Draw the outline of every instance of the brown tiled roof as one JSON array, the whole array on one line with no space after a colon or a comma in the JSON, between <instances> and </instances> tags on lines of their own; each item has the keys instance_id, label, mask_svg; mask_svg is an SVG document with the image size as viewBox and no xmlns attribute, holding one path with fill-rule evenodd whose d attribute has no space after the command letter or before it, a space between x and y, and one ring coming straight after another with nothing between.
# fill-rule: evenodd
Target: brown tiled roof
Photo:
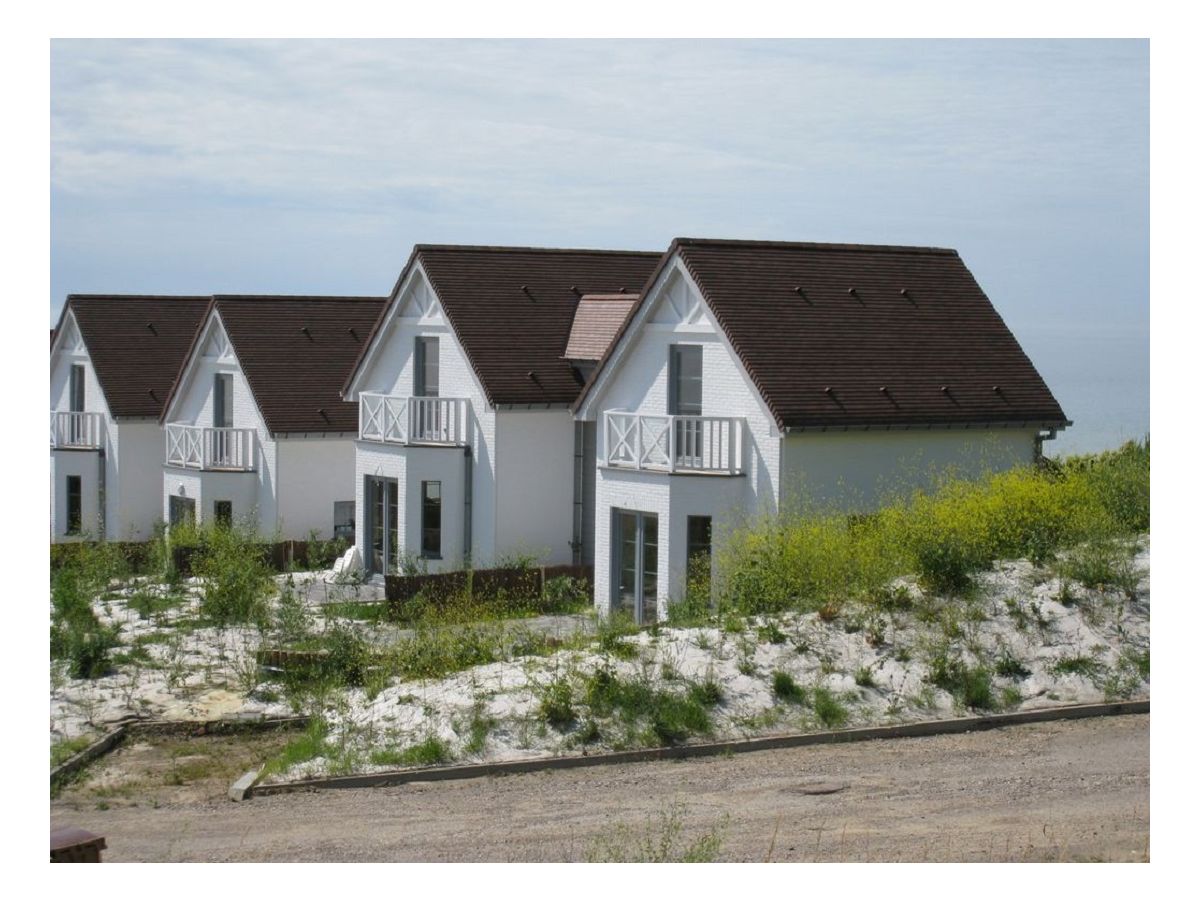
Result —
<instances>
[{"instance_id":1,"label":"brown tiled roof","mask_svg":"<svg viewBox=\"0 0 1200 900\"><path fill-rule=\"evenodd\" d=\"M115 417L158 417L162 412L174 380L209 302L209 297L73 294L68 296L55 334L59 333L68 308L74 315L110 412Z\"/></svg>"},{"instance_id":2,"label":"brown tiled roof","mask_svg":"<svg viewBox=\"0 0 1200 900\"><path fill-rule=\"evenodd\" d=\"M213 305L220 317L270 433L335 432L356 432L358 428L358 405L341 400L340 388L385 304L385 297L335 297L220 295L213 298Z\"/></svg>"},{"instance_id":3,"label":"brown tiled roof","mask_svg":"<svg viewBox=\"0 0 1200 900\"><path fill-rule=\"evenodd\" d=\"M629 313L637 305L638 294L607 294L603 295L586 295L581 298L576 309L564 356L567 360L599 360L619 331Z\"/></svg>"},{"instance_id":4,"label":"brown tiled roof","mask_svg":"<svg viewBox=\"0 0 1200 900\"><path fill-rule=\"evenodd\" d=\"M652 271L661 254L648 252L472 246L417 245L398 281L392 299L416 262L421 263L491 404L570 404L580 391L573 371L563 357L580 295L636 291Z\"/></svg>"},{"instance_id":5,"label":"brown tiled roof","mask_svg":"<svg viewBox=\"0 0 1200 900\"><path fill-rule=\"evenodd\" d=\"M672 243L781 427L814 427L1012 423L1065 424L1067 417L956 251L936 248L714 240L681 238Z\"/></svg>"}]
</instances>

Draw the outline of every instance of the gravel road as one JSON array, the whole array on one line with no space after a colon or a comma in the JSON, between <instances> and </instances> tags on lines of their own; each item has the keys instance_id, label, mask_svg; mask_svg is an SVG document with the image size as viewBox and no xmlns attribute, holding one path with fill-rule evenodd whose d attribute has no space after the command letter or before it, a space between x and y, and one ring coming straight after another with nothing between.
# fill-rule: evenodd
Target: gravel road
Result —
<instances>
[{"instance_id":1,"label":"gravel road","mask_svg":"<svg viewBox=\"0 0 1200 900\"><path fill-rule=\"evenodd\" d=\"M714 832L721 836L718 859L725 861L1030 861L1059 860L1147 861L1149 853L1149 715L1139 715L1019 726L977 733L770 751L715 758L644 763L383 788L259 797L240 805L217 799L185 804L97 809L60 799L51 803L52 825L74 824L107 836L106 861L569 861L586 859L601 847L634 849L641 837L661 834L663 815L674 807L682 827L677 847Z\"/></svg>"}]
</instances>

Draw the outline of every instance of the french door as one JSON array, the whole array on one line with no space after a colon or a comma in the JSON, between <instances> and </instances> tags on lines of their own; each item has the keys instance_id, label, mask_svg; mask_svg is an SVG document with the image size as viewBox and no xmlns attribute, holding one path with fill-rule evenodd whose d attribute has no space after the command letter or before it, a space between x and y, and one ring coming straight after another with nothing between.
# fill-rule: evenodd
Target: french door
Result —
<instances>
[{"instance_id":1,"label":"french door","mask_svg":"<svg viewBox=\"0 0 1200 900\"><path fill-rule=\"evenodd\" d=\"M368 574L397 574L396 558L398 550L398 482L394 479L367 476L365 486L365 496L367 508Z\"/></svg>"},{"instance_id":2,"label":"french door","mask_svg":"<svg viewBox=\"0 0 1200 900\"><path fill-rule=\"evenodd\" d=\"M658 612L657 595L658 523L656 514L614 509L612 527L612 546L614 550L613 610L630 614L637 624L648 624L657 620Z\"/></svg>"}]
</instances>

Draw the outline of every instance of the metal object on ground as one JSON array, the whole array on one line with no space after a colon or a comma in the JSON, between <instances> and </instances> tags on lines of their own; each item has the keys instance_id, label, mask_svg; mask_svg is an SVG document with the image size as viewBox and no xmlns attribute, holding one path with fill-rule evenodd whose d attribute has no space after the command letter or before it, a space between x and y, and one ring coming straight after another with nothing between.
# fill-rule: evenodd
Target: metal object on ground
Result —
<instances>
[{"instance_id":1,"label":"metal object on ground","mask_svg":"<svg viewBox=\"0 0 1200 900\"><path fill-rule=\"evenodd\" d=\"M105 838L94 834L76 826L66 826L50 830L50 861L65 863L101 863L101 851L107 848Z\"/></svg>"}]
</instances>

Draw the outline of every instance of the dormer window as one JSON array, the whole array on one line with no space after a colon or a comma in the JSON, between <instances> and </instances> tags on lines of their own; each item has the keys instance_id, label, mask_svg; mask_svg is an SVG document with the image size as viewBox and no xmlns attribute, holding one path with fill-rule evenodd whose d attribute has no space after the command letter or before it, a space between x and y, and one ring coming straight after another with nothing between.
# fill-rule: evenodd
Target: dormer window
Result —
<instances>
[{"instance_id":1,"label":"dormer window","mask_svg":"<svg viewBox=\"0 0 1200 900\"><path fill-rule=\"evenodd\" d=\"M415 349L414 396L435 397L439 395L439 338L421 336L416 338Z\"/></svg>"}]
</instances>

